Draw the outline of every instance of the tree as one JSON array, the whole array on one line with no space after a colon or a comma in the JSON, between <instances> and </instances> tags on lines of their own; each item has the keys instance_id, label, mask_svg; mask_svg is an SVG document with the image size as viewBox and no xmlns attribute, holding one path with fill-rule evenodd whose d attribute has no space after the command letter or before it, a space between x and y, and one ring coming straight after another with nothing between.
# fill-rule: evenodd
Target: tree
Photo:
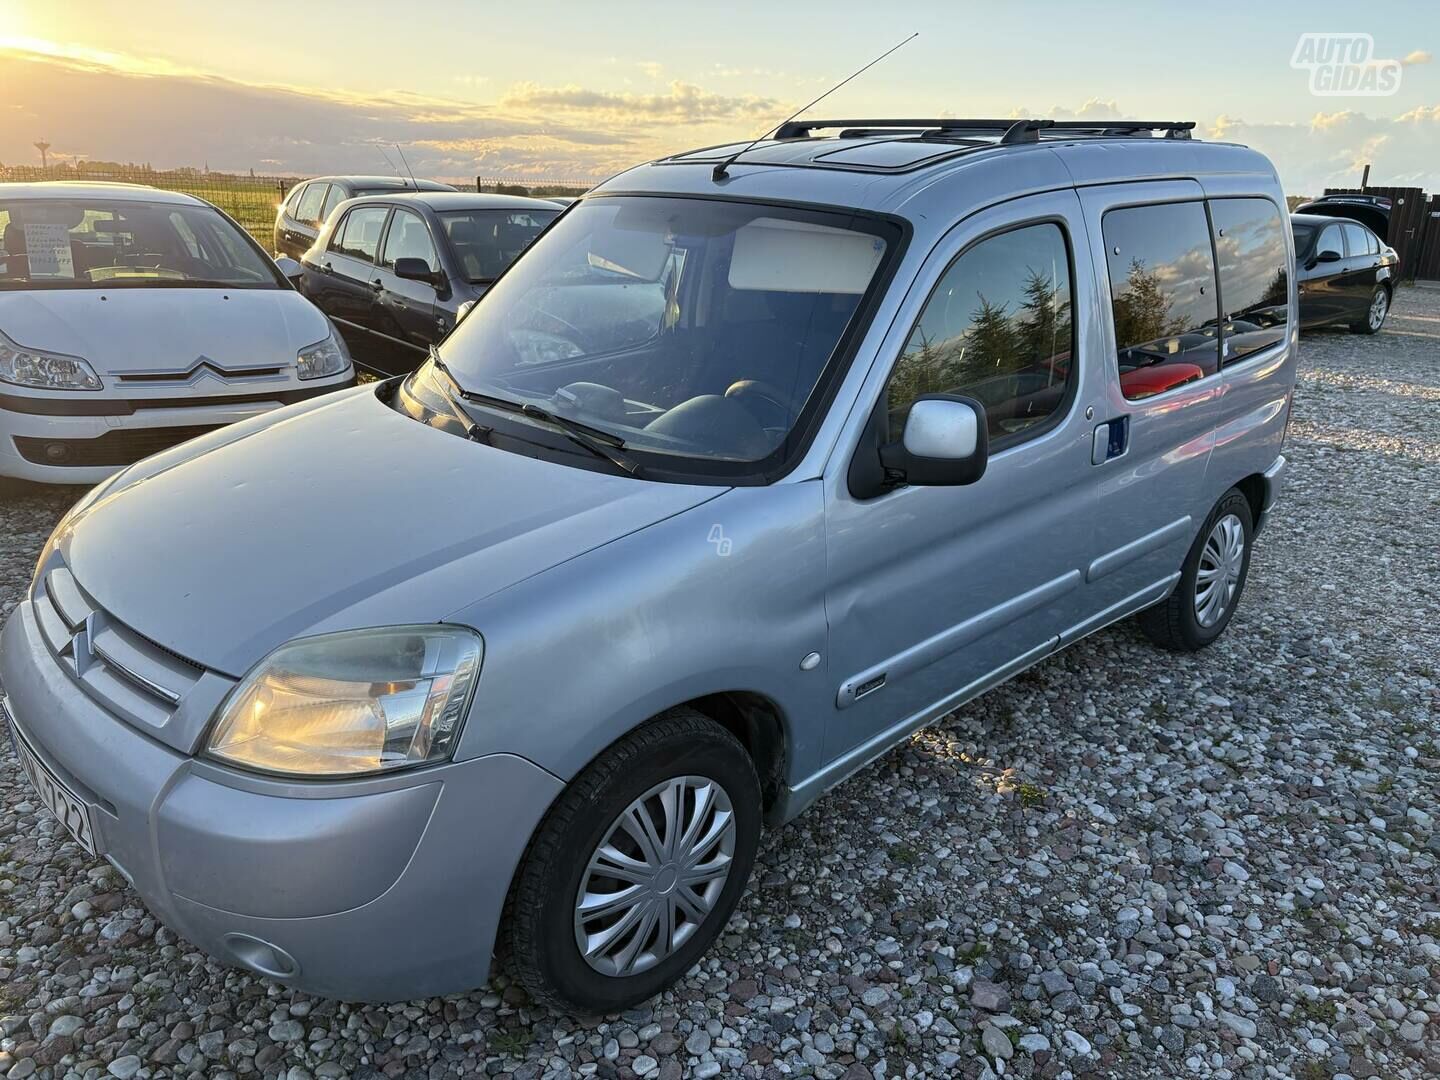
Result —
<instances>
[{"instance_id":1,"label":"tree","mask_svg":"<svg viewBox=\"0 0 1440 1080\"><path fill-rule=\"evenodd\" d=\"M1117 345L1121 348L1151 342L1177 334L1186 329L1183 318L1171 317L1172 298L1166 294L1155 272L1148 270L1141 259L1132 259L1124 290L1114 300L1114 314Z\"/></svg>"},{"instance_id":2,"label":"tree","mask_svg":"<svg viewBox=\"0 0 1440 1080\"><path fill-rule=\"evenodd\" d=\"M1071 338L1071 307L1067 290L1045 273L1028 267L1026 281L1023 289L1025 297L1017 318L1018 326L1017 333L1022 357L1026 363L1043 363L1055 356L1069 351Z\"/></svg>"}]
</instances>

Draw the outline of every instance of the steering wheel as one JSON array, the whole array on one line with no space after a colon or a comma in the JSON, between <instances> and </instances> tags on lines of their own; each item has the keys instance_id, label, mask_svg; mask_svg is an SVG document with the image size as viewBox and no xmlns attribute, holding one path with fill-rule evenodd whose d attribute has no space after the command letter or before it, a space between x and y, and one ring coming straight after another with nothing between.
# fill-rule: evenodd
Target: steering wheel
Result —
<instances>
[{"instance_id":1,"label":"steering wheel","mask_svg":"<svg viewBox=\"0 0 1440 1080\"><path fill-rule=\"evenodd\" d=\"M788 428L794 423L795 415L789 402L789 396L772 384L761 380L743 379L735 382L725 392L725 398L739 400L754 412L764 426L779 426ZM765 425L766 418L751 406L753 400L764 401L780 414L781 420L779 425Z\"/></svg>"},{"instance_id":2,"label":"steering wheel","mask_svg":"<svg viewBox=\"0 0 1440 1080\"><path fill-rule=\"evenodd\" d=\"M541 329L540 327L531 327L532 332L543 333L569 341L583 353L587 347L587 333L565 319L551 311L542 308L527 296L522 301L523 306L541 319L548 320L569 332L569 334L557 334L552 330Z\"/></svg>"}]
</instances>

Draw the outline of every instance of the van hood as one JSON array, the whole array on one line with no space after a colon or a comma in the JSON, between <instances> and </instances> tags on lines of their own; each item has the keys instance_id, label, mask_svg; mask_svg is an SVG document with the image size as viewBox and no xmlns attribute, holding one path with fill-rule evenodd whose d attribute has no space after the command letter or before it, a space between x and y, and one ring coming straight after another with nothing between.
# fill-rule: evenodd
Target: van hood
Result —
<instances>
[{"instance_id":1,"label":"van hood","mask_svg":"<svg viewBox=\"0 0 1440 1080\"><path fill-rule=\"evenodd\" d=\"M516 582L720 495L725 488L649 482L520 456L432 428L395 412L369 387L360 387L208 435L132 467L73 521L57 548L79 584L107 613L168 650L237 678L275 647L295 637L361 627L435 622Z\"/></svg>"},{"instance_id":2,"label":"van hood","mask_svg":"<svg viewBox=\"0 0 1440 1080\"><path fill-rule=\"evenodd\" d=\"M324 315L300 294L289 289L133 288L0 291L0 331L20 345L85 358L102 375L141 372L189 372L202 357L221 369L261 366L294 366L298 350L326 338L330 328Z\"/></svg>"}]
</instances>

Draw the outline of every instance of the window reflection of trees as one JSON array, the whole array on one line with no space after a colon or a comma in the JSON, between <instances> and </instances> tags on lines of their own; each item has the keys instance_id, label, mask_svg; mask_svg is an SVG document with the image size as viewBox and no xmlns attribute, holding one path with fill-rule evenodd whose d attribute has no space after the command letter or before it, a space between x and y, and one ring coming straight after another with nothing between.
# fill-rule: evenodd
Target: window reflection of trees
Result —
<instances>
[{"instance_id":1,"label":"window reflection of trees","mask_svg":"<svg viewBox=\"0 0 1440 1080\"><path fill-rule=\"evenodd\" d=\"M892 378L889 392L892 436L899 437L910 402L925 393L956 393L975 397L986 406L992 440L1024 430L1049 416L1063 396L1071 362L1073 321L1068 275L1062 281L1060 269L1048 272L1026 265L1019 303L993 300L978 288L967 324L938 340L923 315ZM955 294L947 295L947 306L956 302Z\"/></svg>"}]
</instances>

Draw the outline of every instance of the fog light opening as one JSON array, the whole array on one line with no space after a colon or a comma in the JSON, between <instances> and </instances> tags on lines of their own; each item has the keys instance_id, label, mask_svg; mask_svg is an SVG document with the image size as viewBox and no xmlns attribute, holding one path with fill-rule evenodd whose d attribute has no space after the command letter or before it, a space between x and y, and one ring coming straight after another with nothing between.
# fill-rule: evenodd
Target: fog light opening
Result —
<instances>
[{"instance_id":1,"label":"fog light opening","mask_svg":"<svg viewBox=\"0 0 1440 1080\"><path fill-rule=\"evenodd\" d=\"M224 946L241 965L260 974L277 979L289 979L299 974L300 965L288 952L273 944L247 934L235 932L225 935Z\"/></svg>"},{"instance_id":2,"label":"fog light opening","mask_svg":"<svg viewBox=\"0 0 1440 1080\"><path fill-rule=\"evenodd\" d=\"M44 445L43 452L47 461L56 464L63 464L71 457L71 448L64 443L50 442Z\"/></svg>"}]
</instances>

